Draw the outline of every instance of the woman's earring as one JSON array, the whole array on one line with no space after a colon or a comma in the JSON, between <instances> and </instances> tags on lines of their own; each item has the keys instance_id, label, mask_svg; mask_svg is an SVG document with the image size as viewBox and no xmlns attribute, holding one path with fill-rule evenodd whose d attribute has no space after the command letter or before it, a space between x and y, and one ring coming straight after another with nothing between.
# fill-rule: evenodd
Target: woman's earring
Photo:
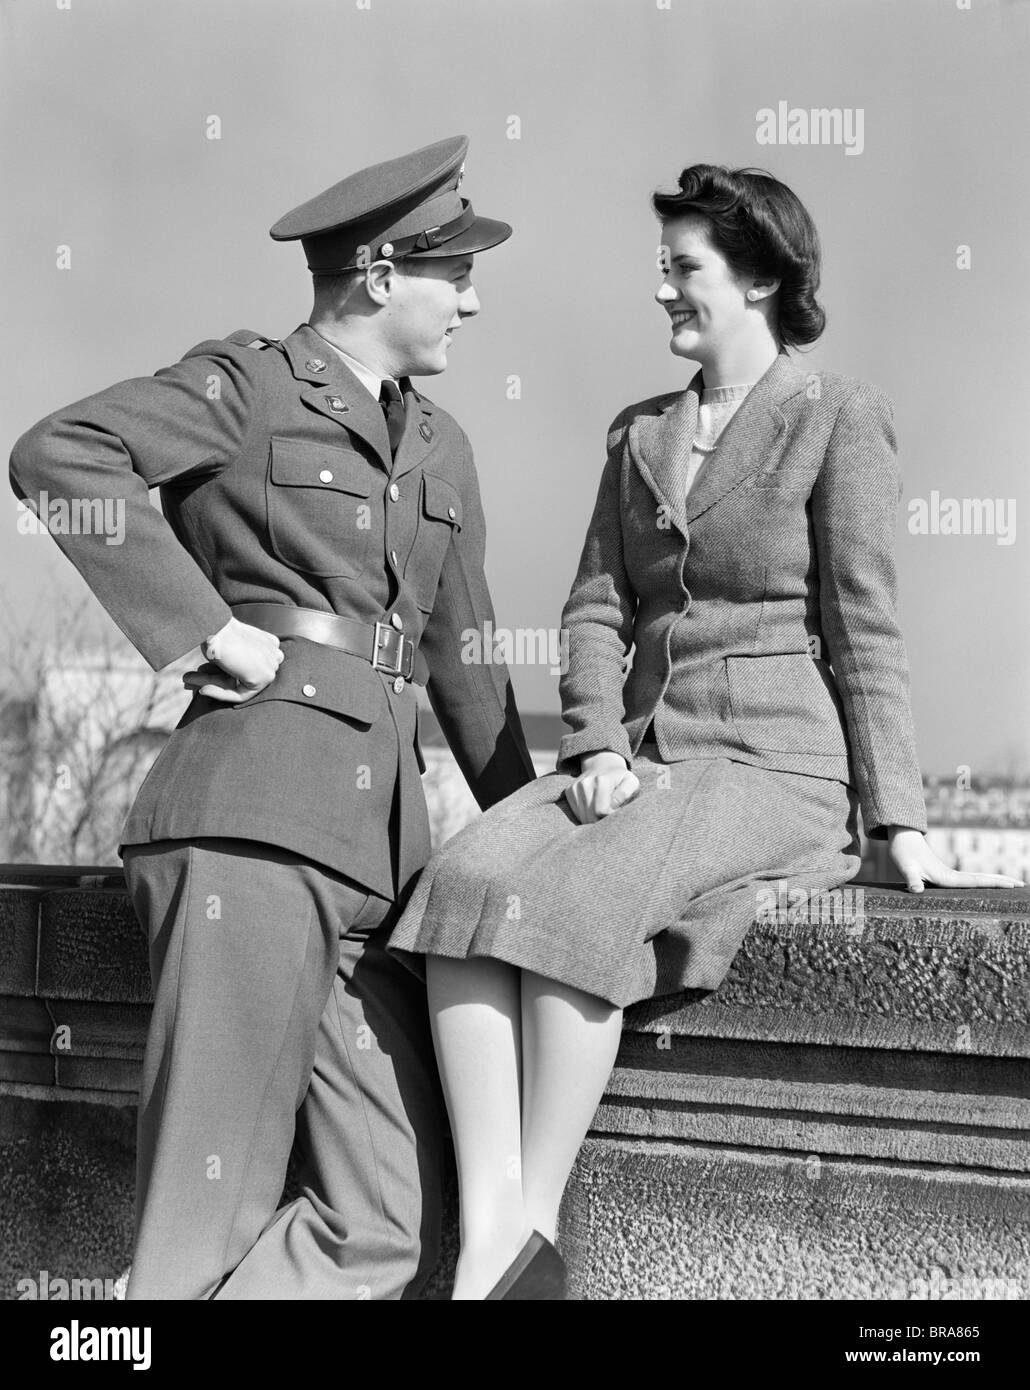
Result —
<instances>
[{"instance_id":1,"label":"woman's earring","mask_svg":"<svg viewBox=\"0 0 1030 1390\"><path fill-rule=\"evenodd\" d=\"M757 301L759 297L757 290L753 289L746 292L746 298L752 302Z\"/></svg>"}]
</instances>

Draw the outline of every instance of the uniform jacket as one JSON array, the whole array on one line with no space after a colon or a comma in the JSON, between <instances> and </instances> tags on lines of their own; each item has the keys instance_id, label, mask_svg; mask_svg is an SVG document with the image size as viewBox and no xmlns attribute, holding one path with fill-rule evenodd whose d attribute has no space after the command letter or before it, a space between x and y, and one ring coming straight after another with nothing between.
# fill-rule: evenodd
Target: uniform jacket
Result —
<instances>
[{"instance_id":1,"label":"uniform jacket","mask_svg":"<svg viewBox=\"0 0 1030 1390\"><path fill-rule=\"evenodd\" d=\"M155 670L190 651L229 621L231 605L261 601L329 611L369 623L398 617L428 663L430 701L479 804L486 808L534 777L505 666L461 662L462 632L494 618L484 572L485 523L469 441L450 416L403 381L407 428L392 461L382 408L314 329L304 324L277 346L245 331L203 343L153 377L129 380L51 415L18 440L10 466L19 497L126 498L124 544L109 546L101 535L56 537L120 628ZM283 664L271 685L238 707L196 696L141 788L123 831L123 844L214 835L262 841L302 853L389 897L425 862L430 845L418 747L416 693L360 658L304 639L285 638ZM400 815L388 836L387 827L398 776ZM164 518L148 501L153 487L160 487Z\"/></svg>"},{"instance_id":2,"label":"uniform jacket","mask_svg":"<svg viewBox=\"0 0 1030 1390\"><path fill-rule=\"evenodd\" d=\"M858 789L866 833L883 840L891 823L926 830L925 808L912 724L907 659L896 616L895 521L901 493L891 406L880 389L835 374L804 375L782 352L733 415L688 497L683 482L694 436L702 379L700 371L685 392L660 396L625 409L610 427L607 461L578 571L562 617L569 634L568 671L561 683L564 720L571 729L559 749L559 769L573 771L585 753L609 748L627 758L637 751L651 721L664 759L727 757L768 768L840 780ZM631 672L625 677L624 660L635 643Z\"/></svg>"}]
</instances>

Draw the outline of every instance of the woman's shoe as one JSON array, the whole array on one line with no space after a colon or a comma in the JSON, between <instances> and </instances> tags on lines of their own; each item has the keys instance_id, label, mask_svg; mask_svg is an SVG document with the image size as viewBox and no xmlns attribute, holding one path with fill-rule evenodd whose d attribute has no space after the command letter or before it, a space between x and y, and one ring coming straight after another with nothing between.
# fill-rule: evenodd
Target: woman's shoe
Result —
<instances>
[{"instance_id":1,"label":"woman's shoe","mask_svg":"<svg viewBox=\"0 0 1030 1390\"><path fill-rule=\"evenodd\" d=\"M566 1267L556 1249L542 1234L535 1230L496 1284L486 1296L486 1300L509 1300L560 1301L566 1299Z\"/></svg>"}]
</instances>

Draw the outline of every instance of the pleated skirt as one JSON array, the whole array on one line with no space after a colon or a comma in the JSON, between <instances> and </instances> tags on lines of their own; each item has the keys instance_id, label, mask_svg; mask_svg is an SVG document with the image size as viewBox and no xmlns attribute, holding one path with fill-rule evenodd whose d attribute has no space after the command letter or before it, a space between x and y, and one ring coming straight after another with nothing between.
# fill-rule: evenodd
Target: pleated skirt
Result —
<instances>
[{"instance_id":1,"label":"pleated skirt","mask_svg":"<svg viewBox=\"0 0 1030 1390\"><path fill-rule=\"evenodd\" d=\"M433 856L419 878L387 945L411 970L424 977L426 956L495 958L562 982L619 1006L688 989L714 990L723 981L748 931L772 891L796 904L798 890L817 895L853 879L860 866L857 793L839 781L765 769L723 758L662 763L652 743L632 763L641 788L632 800L595 823L579 825L563 797L574 778L554 772L529 783L454 836Z\"/></svg>"}]
</instances>

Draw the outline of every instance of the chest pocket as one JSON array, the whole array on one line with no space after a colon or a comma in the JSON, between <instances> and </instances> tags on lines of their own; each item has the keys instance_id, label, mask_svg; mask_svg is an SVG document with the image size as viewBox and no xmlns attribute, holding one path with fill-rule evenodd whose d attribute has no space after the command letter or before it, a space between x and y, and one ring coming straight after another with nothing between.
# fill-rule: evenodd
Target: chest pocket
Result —
<instances>
[{"instance_id":1,"label":"chest pocket","mask_svg":"<svg viewBox=\"0 0 1030 1390\"><path fill-rule=\"evenodd\" d=\"M421 488L421 501L415 539L404 574L405 581L413 588L417 605L424 613L432 610L445 557L452 538L462 527L462 503L460 493L448 480L424 471Z\"/></svg>"},{"instance_id":2,"label":"chest pocket","mask_svg":"<svg viewBox=\"0 0 1030 1390\"><path fill-rule=\"evenodd\" d=\"M786 447L774 468L757 473L752 480L756 488L785 492L811 492L824 459L826 450L826 440L819 438L801 440Z\"/></svg>"},{"instance_id":3,"label":"chest pocket","mask_svg":"<svg viewBox=\"0 0 1030 1390\"><path fill-rule=\"evenodd\" d=\"M267 523L272 552L289 567L320 577L356 578L363 573L368 559L374 512L370 501L373 467L355 452L312 442L272 437L266 485Z\"/></svg>"}]
</instances>

